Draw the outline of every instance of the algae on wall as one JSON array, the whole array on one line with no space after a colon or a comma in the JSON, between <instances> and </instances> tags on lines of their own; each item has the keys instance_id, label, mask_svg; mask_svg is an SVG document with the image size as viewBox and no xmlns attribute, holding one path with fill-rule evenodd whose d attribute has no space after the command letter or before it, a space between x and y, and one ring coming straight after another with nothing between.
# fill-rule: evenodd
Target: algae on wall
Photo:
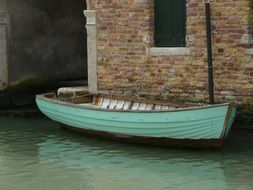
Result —
<instances>
[{"instance_id":1,"label":"algae on wall","mask_svg":"<svg viewBox=\"0 0 253 190\"><path fill-rule=\"evenodd\" d=\"M33 76L31 77L23 78L14 82L10 84L9 85L7 89L3 91L0 91L0 110L3 110L7 108L13 108L27 106L31 106L35 105L34 99L35 100L36 95L41 93L53 91L54 91L61 86L58 85L60 85L58 81L52 79L44 78L41 76Z\"/></svg>"}]
</instances>

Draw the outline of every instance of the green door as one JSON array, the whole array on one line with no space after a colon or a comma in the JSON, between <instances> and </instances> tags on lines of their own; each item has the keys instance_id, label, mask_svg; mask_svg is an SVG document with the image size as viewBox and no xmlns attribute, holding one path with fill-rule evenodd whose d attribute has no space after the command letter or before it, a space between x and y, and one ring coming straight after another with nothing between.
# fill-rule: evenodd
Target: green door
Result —
<instances>
[{"instance_id":1,"label":"green door","mask_svg":"<svg viewBox=\"0 0 253 190\"><path fill-rule=\"evenodd\" d=\"M186 0L155 0L155 45L158 47L183 47L185 46L186 24Z\"/></svg>"}]
</instances>

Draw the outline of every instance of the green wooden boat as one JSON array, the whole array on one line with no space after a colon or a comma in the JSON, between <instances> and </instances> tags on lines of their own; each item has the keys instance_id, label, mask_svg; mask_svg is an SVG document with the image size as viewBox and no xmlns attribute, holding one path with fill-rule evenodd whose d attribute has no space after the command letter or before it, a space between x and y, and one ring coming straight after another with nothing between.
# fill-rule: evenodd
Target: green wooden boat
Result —
<instances>
[{"instance_id":1,"label":"green wooden boat","mask_svg":"<svg viewBox=\"0 0 253 190\"><path fill-rule=\"evenodd\" d=\"M37 105L42 112L51 119L60 123L64 126L83 133L87 135L95 136L112 139L119 139L125 141L164 146L173 146L199 148L219 148L223 143L224 138L228 135L235 117L236 109L233 105L228 103L212 105L204 104L186 104L182 105L164 101L146 100L141 99L91 94L87 92L84 92L72 98L59 98L56 94L52 93L37 95L36 98Z\"/></svg>"}]
</instances>

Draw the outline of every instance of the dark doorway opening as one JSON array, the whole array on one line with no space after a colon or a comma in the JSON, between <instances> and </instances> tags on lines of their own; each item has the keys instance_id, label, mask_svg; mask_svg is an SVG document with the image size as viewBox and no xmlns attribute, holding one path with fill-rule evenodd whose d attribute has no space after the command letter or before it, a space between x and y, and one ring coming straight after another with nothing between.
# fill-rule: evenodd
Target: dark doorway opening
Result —
<instances>
[{"instance_id":1,"label":"dark doorway opening","mask_svg":"<svg viewBox=\"0 0 253 190\"><path fill-rule=\"evenodd\" d=\"M86 53L87 45L86 38L85 18L82 11L86 9L86 2L83 0L45 0L41 1L35 0L8 0L8 10L10 19L8 31L9 31L8 50L8 73L10 82L14 82L24 78L43 77L48 79L52 79L60 81L73 80L87 80L87 57Z\"/></svg>"}]
</instances>

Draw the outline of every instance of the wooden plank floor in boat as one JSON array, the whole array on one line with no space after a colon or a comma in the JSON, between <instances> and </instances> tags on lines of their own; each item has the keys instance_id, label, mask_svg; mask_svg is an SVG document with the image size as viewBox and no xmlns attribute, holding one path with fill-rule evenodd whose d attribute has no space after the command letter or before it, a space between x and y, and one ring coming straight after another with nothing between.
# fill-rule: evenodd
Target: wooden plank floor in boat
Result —
<instances>
[{"instance_id":1,"label":"wooden plank floor in boat","mask_svg":"<svg viewBox=\"0 0 253 190\"><path fill-rule=\"evenodd\" d=\"M98 100L94 100L93 103L80 103L77 105L90 106L98 108L116 110L138 110L142 111L149 110L173 110L177 108L178 107L172 106L164 105L148 103L141 102L135 101L121 100L117 99L113 99L101 97L99 97Z\"/></svg>"}]
</instances>

